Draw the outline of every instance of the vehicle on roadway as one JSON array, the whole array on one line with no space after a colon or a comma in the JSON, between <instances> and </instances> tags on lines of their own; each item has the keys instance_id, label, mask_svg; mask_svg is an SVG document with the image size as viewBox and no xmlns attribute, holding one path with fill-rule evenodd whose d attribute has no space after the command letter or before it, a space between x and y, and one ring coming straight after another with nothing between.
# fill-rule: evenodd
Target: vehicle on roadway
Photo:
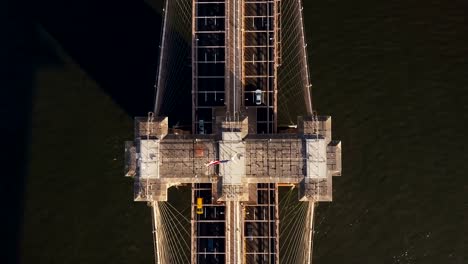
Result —
<instances>
[{"instance_id":1,"label":"vehicle on roadway","mask_svg":"<svg viewBox=\"0 0 468 264\"><path fill-rule=\"evenodd\" d=\"M214 251L214 245L213 240L214 239L210 238L208 240L208 251L210 252Z\"/></svg>"},{"instance_id":2,"label":"vehicle on roadway","mask_svg":"<svg viewBox=\"0 0 468 264\"><path fill-rule=\"evenodd\" d=\"M203 198L197 198L196 211L197 214L203 214Z\"/></svg>"},{"instance_id":3,"label":"vehicle on roadway","mask_svg":"<svg viewBox=\"0 0 468 264\"><path fill-rule=\"evenodd\" d=\"M247 224L247 237L250 237L247 239L252 240L253 240L253 229L252 224L248 223L250 224Z\"/></svg>"},{"instance_id":4,"label":"vehicle on roadway","mask_svg":"<svg viewBox=\"0 0 468 264\"><path fill-rule=\"evenodd\" d=\"M199 134L205 134L204 121L205 120L199 120Z\"/></svg>"},{"instance_id":5,"label":"vehicle on roadway","mask_svg":"<svg viewBox=\"0 0 468 264\"><path fill-rule=\"evenodd\" d=\"M256 105L260 105L262 102L262 91L260 89L256 89L258 90L255 90L254 94L255 93L254 99L255 97L255 103Z\"/></svg>"}]
</instances>

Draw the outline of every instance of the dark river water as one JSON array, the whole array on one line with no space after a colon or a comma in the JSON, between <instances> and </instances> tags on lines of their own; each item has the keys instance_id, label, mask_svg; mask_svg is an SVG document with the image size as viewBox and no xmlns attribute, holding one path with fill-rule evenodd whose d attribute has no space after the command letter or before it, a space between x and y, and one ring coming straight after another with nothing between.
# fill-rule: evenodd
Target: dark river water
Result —
<instances>
[{"instance_id":1,"label":"dark river water","mask_svg":"<svg viewBox=\"0 0 468 264\"><path fill-rule=\"evenodd\" d=\"M314 264L411 263L434 264L468 264L468 169L466 139L468 120L468 3L464 1L429 0L425 1L363 1L305 0L304 9L313 93L313 104L319 113L333 115L333 137L343 141L343 176L334 179L334 202L318 204L314 248ZM132 202L132 180L123 176L123 142L133 138L133 117L151 111L160 22L159 3L129 1L109 5L86 1L80 3L56 3L39 11L36 20L34 93L28 171L25 186L20 253L22 263L153 263L150 209L145 204Z\"/></svg>"}]
</instances>

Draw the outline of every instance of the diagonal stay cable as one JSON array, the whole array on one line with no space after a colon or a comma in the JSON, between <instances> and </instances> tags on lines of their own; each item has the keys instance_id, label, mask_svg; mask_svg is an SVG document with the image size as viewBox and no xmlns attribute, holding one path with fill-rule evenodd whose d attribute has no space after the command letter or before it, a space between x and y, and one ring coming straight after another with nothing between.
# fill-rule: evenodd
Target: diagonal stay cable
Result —
<instances>
[{"instance_id":1,"label":"diagonal stay cable","mask_svg":"<svg viewBox=\"0 0 468 264\"><path fill-rule=\"evenodd\" d=\"M177 263L184 263L185 260L187 260L185 255L180 254L181 250L179 249L183 248L183 246L180 242L179 238L176 236L175 227L172 223L168 222L166 224L168 233L167 234L168 237L170 241L171 248L172 254L173 252L174 261L177 261ZM166 206L162 206L165 215L165 219L169 219L170 221L168 214ZM185 256L186 258L184 259Z\"/></svg>"},{"instance_id":2,"label":"diagonal stay cable","mask_svg":"<svg viewBox=\"0 0 468 264\"><path fill-rule=\"evenodd\" d=\"M177 247L179 249L178 252L180 252L180 249L184 249L184 245L179 241L181 240L177 233L181 236L182 236L178 228L176 228L177 226L173 223L175 223L171 218L170 213L169 215L169 210L166 205L166 203L164 203L165 217L166 219L170 220L169 230L171 231L171 236ZM180 258L183 262L185 260L189 261L187 256L185 255L187 254L181 254ZM187 251L191 250L189 245L188 245L186 240L182 239L186 247ZM185 258L185 259L182 258L186 257Z\"/></svg>"}]
</instances>

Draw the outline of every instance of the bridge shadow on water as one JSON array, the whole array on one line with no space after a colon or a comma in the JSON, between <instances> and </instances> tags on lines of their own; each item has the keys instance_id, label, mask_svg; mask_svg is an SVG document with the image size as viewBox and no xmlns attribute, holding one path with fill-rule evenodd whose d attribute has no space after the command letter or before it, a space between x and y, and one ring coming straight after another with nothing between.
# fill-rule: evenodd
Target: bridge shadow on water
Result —
<instances>
[{"instance_id":1,"label":"bridge shadow on water","mask_svg":"<svg viewBox=\"0 0 468 264\"><path fill-rule=\"evenodd\" d=\"M2 219L2 226L5 233L4 239L8 241L2 263L19 263L26 260L23 253L27 253L27 258L38 258L37 250L30 248L30 244L39 243L40 239L36 239L21 250L24 223L41 220L27 213L25 200L38 193L41 187L34 182L44 182L51 179L59 181L49 186L64 185L68 183L63 177L60 181L59 173L46 174L30 163L43 163L47 158L32 157L37 161L31 161L31 149L37 152L38 146L33 146L32 137L37 142L39 137L40 145L58 135L48 135L46 141L42 136L32 136L33 127L36 114L34 108L39 90L37 72L60 67L57 73L68 66L63 64L59 49L83 71L88 79L92 79L102 91L110 97L130 117L145 115L154 108L155 91L154 87L157 70L162 19L161 14L146 1L119 1L110 3L103 1L88 1L68 2L51 0L29 6L12 5L8 12L11 16L11 29L7 34L8 69L5 87L16 87L17 89L2 90L2 107L7 110L4 121L7 141L6 148L10 150L9 157L10 165L5 175L19 175L7 178L2 184L1 193L4 201L9 201L7 217ZM38 205L38 201L31 208L41 207L39 215L47 215L53 210L67 218L68 211L57 212L58 205ZM63 89L70 89L65 75L63 80L52 80L52 82L63 82ZM79 179L79 173L70 173L67 181ZM59 94L44 103L54 104L62 94ZM117 195L121 185L116 184L110 191ZM47 157L54 150L53 146L42 154ZM78 102L84 108L88 107L87 101ZM77 93L76 100L87 98ZM52 112L61 110L57 107L50 107ZM81 183L91 185L91 178ZM49 246L48 254L53 251L55 246ZM163 1L153 1L157 7ZM47 192L56 187L49 187L42 192ZM54 113L48 113L49 122ZM77 156L73 160L79 160L83 156ZM54 236L57 230L49 230ZM41 128L51 129L47 124ZM59 136L59 142L66 139ZM65 149L63 153L74 152ZM186 113L190 118L190 108ZM110 152L120 152L119 148ZM47 200L54 196L49 194ZM176 117L178 113L170 113ZM63 77L58 73L54 76ZM39 235L45 233L37 231Z\"/></svg>"},{"instance_id":2,"label":"bridge shadow on water","mask_svg":"<svg viewBox=\"0 0 468 264\"><path fill-rule=\"evenodd\" d=\"M45 5L38 5L36 14L37 21L60 45L67 54L116 102L131 116L144 115L153 108L155 95L153 86L155 82L158 50L162 20L161 15L143 2L133 1L120 1L110 4L103 1L82 1L76 2L50 1Z\"/></svg>"},{"instance_id":3,"label":"bridge shadow on water","mask_svg":"<svg viewBox=\"0 0 468 264\"><path fill-rule=\"evenodd\" d=\"M82 1L75 3L67 3L56 1L52 4L38 6L37 19L38 24L58 42L60 46L99 86L106 93L131 116L146 116L148 111L152 111L154 107L156 77L158 69L161 34L163 19L160 11L156 11L149 3L157 5L162 9L163 1L157 0L149 2L121 1L110 4L104 1ZM169 116L171 123L180 120L186 121L191 119L191 112L190 87L185 86L176 88L183 89L183 97L171 102L176 110L169 113L162 113ZM177 41L179 48L185 50L189 44L183 41ZM190 76L179 76L184 79L185 85ZM167 56L177 56L177 50ZM178 32L170 32L173 36L177 37ZM183 67L190 67L187 63Z\"/></svg>"}]
</instances>

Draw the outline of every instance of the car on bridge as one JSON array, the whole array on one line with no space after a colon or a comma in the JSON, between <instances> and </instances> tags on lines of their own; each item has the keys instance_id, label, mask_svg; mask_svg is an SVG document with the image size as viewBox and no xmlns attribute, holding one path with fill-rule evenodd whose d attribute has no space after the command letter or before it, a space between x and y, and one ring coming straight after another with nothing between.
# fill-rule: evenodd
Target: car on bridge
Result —
<instances>
[{"instance_id":1,"label":"car on bridge","mask_svg":"<svg viewBox=\"0 0 468 264\"><path fill-rule=\"evenodd\" d=\"M248 223L247 226L247 237L249 237L249 240L253 240L253 228L252 224Z\"/></svg>"},{"instance_id":2,"label":"car on bridge","mask_svg":"<svg viewBox=\"0 0 468 264\"><path fill-rule=\"evenodd\" d=\"M260 89L256 89L258 90L255 90L254 95L255 93L254 99L255 97L255 104L257 105L261 105L262 101L262 91Z\"/></svg>"},{"instance_id":3,"label":"car on bridge","mask_svg":"<svg viewBox=\"0 0 468 264\"><path fill-rule=\"evenodd\" d=\"M196 213L199 214L203 214L203 198L197 198Z\"/></svg>"},{"instance_id":4,"label":"car on bridge","mask_svg":"<svg viewBox=\"0 0 468 264\"><path fill-rule=\"evenodd\" d=\"M199 134L205 134L205 131L204 120L199 120Z\"/></svg>"}]
</instances>

